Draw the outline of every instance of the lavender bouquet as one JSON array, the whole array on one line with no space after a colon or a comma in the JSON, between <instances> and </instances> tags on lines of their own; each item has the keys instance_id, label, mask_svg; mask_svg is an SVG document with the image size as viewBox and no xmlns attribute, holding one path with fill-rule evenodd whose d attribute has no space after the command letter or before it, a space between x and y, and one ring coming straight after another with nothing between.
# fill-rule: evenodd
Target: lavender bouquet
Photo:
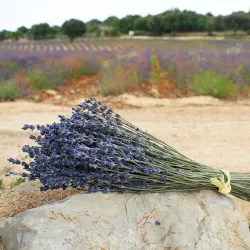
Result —
<instances>
[{"instance_id":1,"label":"lavender bouquet","mask_svg":"<svg viewBox=\"0 0 250 250\"><path fill-rule=\"evenodd\" d=\"M100 191L104 193L110 192L156 192L179 191L190 191L207 189L216 190L223 194L232 194L242 199L250 201L250 173L235 173L224 170L217 170L191 160L163 142L125 120L118 114L94 98L91 98L73 108L72 117L59 116L60 122L49 125L24 125L23 129L39 130L40 136L30 135L30 139L34 140L39 145L35 146L26 145L21 149L28 154L31 159L30 163L10 158L9 161L15 164L21 164L27 172L21 173L12 173L7 174L19 174L32 180L39 179L42 185L41 191L51 190L61 188L65 189L69 187L76 188L87 188L89 193Z\"/></svg>"}]
</instances>

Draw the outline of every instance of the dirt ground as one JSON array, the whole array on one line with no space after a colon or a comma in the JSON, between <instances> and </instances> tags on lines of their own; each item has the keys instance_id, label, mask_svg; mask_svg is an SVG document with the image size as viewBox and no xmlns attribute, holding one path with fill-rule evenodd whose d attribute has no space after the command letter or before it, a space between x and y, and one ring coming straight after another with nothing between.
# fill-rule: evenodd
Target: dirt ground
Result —
<instances>
[{"instance_id":1,"label":"dirt ground","mask_svg":"<svg viewBox=\"0 0 250 250\"><path fill-rule=\"evenodd\" d=\"M173 100L148 98L141 98L130 96L122 96L122 97L103 100L116 108L113 108L125 118L134 124L166 142L176 149L192 159L215 168L226 169L230 171L246 172L250 172L250 101L232 102L223 102L210 97L199 97L185 98ZM55 122L59 114L70 114L71 110L70 107L55 105L22 101L7 103L0 103L0 170L9 166L6 160L9 157L14 157L18 156L21 150L21 146L28 143L28 138L29 132L22 131L21 128L25 123L34 124L43 124ZM250 203L244 202L237 203L245 213L250 213ZM80 101L79 99L71 102L72 105Z\"/></svg>"}]
</instances>

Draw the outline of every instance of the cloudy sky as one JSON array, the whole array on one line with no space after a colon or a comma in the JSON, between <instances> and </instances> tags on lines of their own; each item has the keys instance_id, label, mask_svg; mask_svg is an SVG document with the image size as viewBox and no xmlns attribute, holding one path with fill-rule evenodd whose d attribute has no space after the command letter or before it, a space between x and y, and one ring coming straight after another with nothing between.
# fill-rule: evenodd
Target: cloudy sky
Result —
<instances>
[{"instance_id":1,"label":"cloudy sky","mask_svg":"<svg viewBox=\"0 0 250 250\"><path fill-rule=\"evenodd\" d=\"M207 1L193 0L117 0L46 0L0 0L1 7L0 24L0 29L14 30L23 25L30 27L31 25L43 22L47 22L51 25L61 25L66 20L72 18L88 21L94 18L101 20L103 20L109 16L114 15L122 17L128 14L138 14L142 15L153 14L157 14L171 8L187 9L203 13L211 12L216 15L219 14L228 14L234 11L242 10L249 11L250 7L250 0L211 0Z\"/></svg>"}]
</instances>

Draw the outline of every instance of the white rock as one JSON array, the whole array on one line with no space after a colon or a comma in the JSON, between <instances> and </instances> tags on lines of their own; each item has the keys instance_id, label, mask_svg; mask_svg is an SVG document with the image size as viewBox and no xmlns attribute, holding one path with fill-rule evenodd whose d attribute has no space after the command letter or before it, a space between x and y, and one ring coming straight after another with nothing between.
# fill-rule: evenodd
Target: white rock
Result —
<instances>
[{"instance_id":1,"label":"white rock","mask_svg":"<svg viewBox=\"0 0 250 250\"><path fill-rule=\"evenodd\" d=\"M50 89L46 90L45 93L49 96L56 96L57 95L57 91Z\"/></svg>"},{"instance_id":2,"label":"white rock","mask_svg":"<svg viewBox=\"0 0 250 250\"><path fill-rule=\"evenodd\" d=\"M149 91L149 92L153 97L158 98L160 97L160 95L159 91L155 88L151 88Z\"/></svg>"},{"instance_id":3,"label":"white rock","mask_svg":"<svg viewBox=\"0 0 250 250\"><path fill-rule=\"evenodd\" d=\"M61 100L62 98L62 96L60 95L56 95L54 98L54 100Z\"/></svg>"},{"instance_id":4,"label":"white rock","mask_svg":"<svg viewBox=\"0 0 250 250\"><path fill-rule=\"evenodd\" d=\"M200 191L202 192L184 193L142 194L119 194L115 193L105 194L100 193L90 194L77 194L60 201L27 211L7 220L0 228L0 235L7 250L92 250L136 250L141 249L145 250L182 249L189 250L193 249L202 250L232 250L250 249L250 237L247 220L242 213L236 210L233 201L212 191ZM156 221L160 221L160 225L155 225Z\"/></svg>"}]
</instances>

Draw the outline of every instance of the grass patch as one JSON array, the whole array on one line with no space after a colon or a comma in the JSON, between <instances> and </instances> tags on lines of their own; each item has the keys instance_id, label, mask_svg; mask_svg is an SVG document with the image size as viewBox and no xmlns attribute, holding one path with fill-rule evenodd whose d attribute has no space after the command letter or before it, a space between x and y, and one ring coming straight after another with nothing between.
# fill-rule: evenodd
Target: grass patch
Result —
<instances>
[{"instance_id":1,"label":"grass patch","mask_svg":"<svg viewBox=\"0 0 250 250\"><path fill-rule=\"evenodd\" d=\"M18 66L16 62L12 61L9 61L11 62L7 62L3 67L3 70L7 71L8 73L12 73L16 72Z\"/></svg>"},{"instance_id":2,"label":"grass patch","mask_svg":"<svg viewBox=\"0 0 250 250\"><path fill-rule=\"evenodd\" d=\"M29 84L32 88L40 90L48 89L52 87L53 85L53 81L46 73L41 70L37 69L35 69L28 72L28 78Z\"/></svg>"},{"instance_id":3,"label":"grass patch","mask_svg":"<svg viewBox=\"0 0 250 250\"><path fill-rule=\"evenodd\" d=\"M236 94L237 90L237 86L234 85L230 79L223 75L218 73L212 72L202 72L195 74L191 79L190 85L192 90L196 92L197 94L202 95L208 95L213 96L219 98L227 98Z\"/></svg>"},{"instance_id":4,"label":"grass patch","mask_svg":"<svg viewBox=\"0 0 250 250\"><path fill-rule=\"evenodd\" d=\"M17 98L19 98L21 96L20 89L19 85L17 83L10 81L0 81L0 97L3 101L14 100Z\"/></svg>"},{"instance_id":5,"label":"grass patch","mask_svg":"<svg viewBox=\"0 0 250 250\"><path fill-rule=\"evenodd\" d=\"M65 77L68 79L74 79L78 78L82 76L94 74L97 72L98 72L98 67L93 65L89 65L86 63L82 63L76 68L70 69L70 70L65 72Z\"/></svg>"},{"instance_id":6,"label":"grass patch","mask_svg":"<svg viewBox=\"0 0 250 250\"><path fill-rule=\"evenodd\" d=\"M150 75L151 78L157 78L161 72L162 70L160 65L159 60L157 56L153 54L151 54L150 57L151 70Z\"/></svg>"}]
</instances>

